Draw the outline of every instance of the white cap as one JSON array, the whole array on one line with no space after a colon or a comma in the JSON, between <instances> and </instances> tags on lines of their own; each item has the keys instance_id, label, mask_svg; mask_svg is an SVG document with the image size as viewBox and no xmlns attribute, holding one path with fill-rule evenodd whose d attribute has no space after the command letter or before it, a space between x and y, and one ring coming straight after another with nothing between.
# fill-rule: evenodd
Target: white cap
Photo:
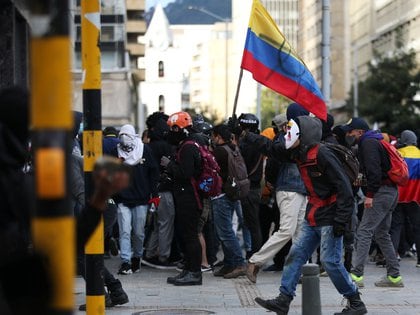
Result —
<instances>
[{"instance_id":1,"label":"white cap","mask_svg":"<svg viewBox=\"0 0 420 315\"><path fill-rule=\"evenodd\" d=\"M285 136L284 135L285 141L285 145L286 149L290 149L296 142L299 138L300 134L300 130L298 124L292 119L291 118L287 124L287 132Z\"/></svg>"}]
</instances>

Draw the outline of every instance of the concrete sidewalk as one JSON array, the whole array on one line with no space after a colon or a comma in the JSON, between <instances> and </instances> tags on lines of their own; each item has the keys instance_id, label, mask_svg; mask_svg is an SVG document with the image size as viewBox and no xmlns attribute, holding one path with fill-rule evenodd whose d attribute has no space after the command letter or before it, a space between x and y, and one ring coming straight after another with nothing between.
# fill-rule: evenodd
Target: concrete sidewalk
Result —
<instances>
[{"instance_id":1,"label":"concrete sidewalk","mask_svg":"<svg viewBox=\"0 0 420 315\"><path fill-rule=\"evenodd\" d=\"M131 301L127 304L106 310L106 314L116 315L149 314L267 314L266 310L258 306L254 301L255 296L270 298L277 296L281 272L259 272L257 284L253 284L245 277L229 280L218 277L214 277L212 273L203 273L203 286L197 286L177 287L166 283L166 278L177 273L173 270L159 270L143 266L141 272L131 275L118 275ZM405 288L378 288L374 286L374 282L385 274L385 269L378 267L371 263L366 266L365 277L365 288L361 289L362 298L368 309L369 314L378 315L402 314L407 315L420 315L420 268L415 267L416 261L410 258L406 258L401 261L401 271L405 285ZM338 294L328 277L320 277L322 314L332 314L343 309L343 298ZM85 286L83 278L76 278L76 306L85 303ZM301 285L298 285L297 296L292 302L289 314L301 314ZM115 257L104 262L115 275L120 262L119 258ZM84 314L84 312L76 312L76 314Z\"/></svg>"}]
</instances>

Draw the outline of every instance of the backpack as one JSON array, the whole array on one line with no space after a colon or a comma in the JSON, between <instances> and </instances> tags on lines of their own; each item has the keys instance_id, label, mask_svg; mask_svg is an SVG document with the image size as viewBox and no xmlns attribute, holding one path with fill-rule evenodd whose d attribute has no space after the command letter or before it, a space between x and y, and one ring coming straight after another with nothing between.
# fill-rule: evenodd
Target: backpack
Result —
<instances>
[{"instance_id":1,"label":"backpack","mask_svg":"<svg viewBox=\"0 0 420 315\"><path fill-rule=\"evenodd\" d=\"M227 151L228 155L228 177L226 181L223 185L223 189L227 197L232 200L239 200L245 198L248 194L250 190L250 181L248 178L248 174L246 165L238 147L236 147L234 151L227 145L224 145L223 148Z\"/></svg>"},{"instance_id":2,"label":"backpack","mask_svg":"<svg viewBox=\"0 0 420 315\"><path fill-rule=\"evenodd\" d=\"M387 173L390 180L395 184L399 186L405 186L408 182L409 178L408 165L404 159L395 147L388 142L382 139L380 142L389 156L390 164L390 169Z\"/></svg>"},{"instance_id":3,"label":"backpack","mask_svg":"<svg viewBox=\"0 0 420 315\"><path fill-rule=\"evenodd\" d=\"M215 197L221 194L222 188L222 180L219 174L220 168L213 154L209 150L207 146L201 145L196 142L191 140L186 140L182 145L181 150L184 145L189 144L193 144L198 147L201 158L202 164L201 172L198 178L193 178L192 183L195 188L203 197L208 198Z\"/></svg>"},{"instance_id":4,"label":"backpack","mask_svg":"<svg viewBox=\"0 0 420 315\"><path fill-rule=\"evenodd\" d=\"M351 184L355 186L360 186L359 163L358 159L352 151L346 147L338 144L326 142L321 142L323 143L317 145L312 149L308 153L308 162L304 163L305 164L310 163L310 165L317 165L316 158L317 157L320 145L327 147L338 159L341 163L343 167L344 172L348 178Z\"/></svg>"},{"instance_id":5,"label":"backpack","mask_svg":"<svg viewBox=\"0 0 420 315\"><path fill-rule=\"evenodd\" d=\"M325 142L324 141L323 145L330 149L334 154L340 161L343 166L345 173L349 179L351 184L355 186L360 186L360 178L361 174L359 172L360 167L359 162L352 150L344 146L338 144Z\"/></svg>"}]
</instances>

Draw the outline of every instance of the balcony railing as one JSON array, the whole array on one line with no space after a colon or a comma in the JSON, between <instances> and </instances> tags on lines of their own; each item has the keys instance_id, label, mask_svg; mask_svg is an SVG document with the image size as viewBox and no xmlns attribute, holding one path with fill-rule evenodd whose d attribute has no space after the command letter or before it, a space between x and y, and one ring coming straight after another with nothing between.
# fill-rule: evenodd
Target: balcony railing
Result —
<instances>
[{"instance_id":1,"label":"balcony railing","mask_svg":"<svg viewBox=\"0 0 420 315\"><path fill-rule=\"evenodd\" d=\"M144 56L145 52L145 47L143 44L133 43L128 43L127 46L127 50L129 51L130 55L135 56Z\"/></svg>"},{"instance_id":2,"label":"balcony railing","mask_svg":"<svg viewBox=\"0 0 420 315\"><path fill-rule=\"evenodd\" d=\"M126 0L126 6L127 10L139 10L144 11L145 9L145 0Z\"/></svg>"},{"instance_id":3,"label":"balcony railing","mask_svg":"<svg viewBox=\"0 0 420 315\"><path fill-rule=\"evenodd\" d=\"M128 20L126 24L126 31L129 33L135 33L144 34L146 31L146 22L144 21L132 21Z\"/></svg>"}]
</instances>

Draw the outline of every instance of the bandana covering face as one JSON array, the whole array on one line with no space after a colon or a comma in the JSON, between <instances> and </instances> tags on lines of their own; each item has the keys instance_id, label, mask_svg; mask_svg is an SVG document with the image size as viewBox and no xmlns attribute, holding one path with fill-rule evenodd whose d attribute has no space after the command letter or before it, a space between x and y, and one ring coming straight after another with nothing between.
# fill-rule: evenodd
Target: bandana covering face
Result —
<instances>
[{"instance_id":1,"label":"bandana covering face","mask_svg":"<svg viewBox=\"0 0 420 315\"><path fill-rule=\"evenodd\" d=\"M135 165L141 162L143 154L144 145L140 138L136 134L133 126L129 124L125 124L121 129L119 133L119 138L121 141L117 148L118 150L118 157L123 158L125 163L131 165Z\"/></svg>"}]
</instances>

